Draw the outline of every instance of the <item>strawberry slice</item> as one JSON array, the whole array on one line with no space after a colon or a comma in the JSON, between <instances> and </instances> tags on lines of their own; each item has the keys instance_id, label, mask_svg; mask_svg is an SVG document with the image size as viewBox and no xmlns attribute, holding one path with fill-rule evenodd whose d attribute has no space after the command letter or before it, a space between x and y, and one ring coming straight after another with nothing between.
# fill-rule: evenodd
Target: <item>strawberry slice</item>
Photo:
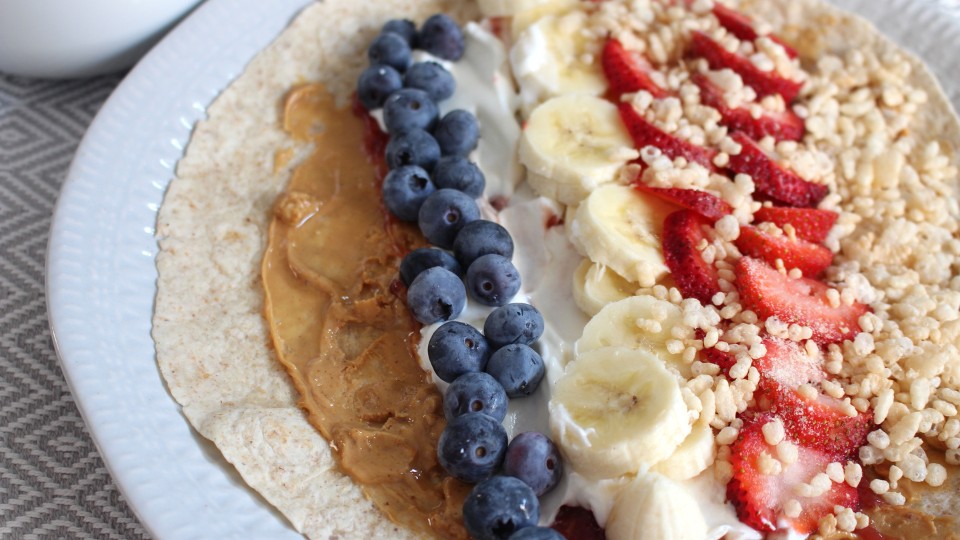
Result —
<instances>
[{"instance_id":1,"label":"strawberry slice","mask_svg":"<svg viewBox=\"0 0 960 540\"><path fill-rule=\"evenodd\" d=\"M743 254L766 261L770 265L776 267L776 260L780 259L787 270L794 268L800 269L805 277L819 277L832 262L833 254L830 250L818 244L799 239L793 240L786 235L776 236L766 233L755 227L749 226L741 226L739 236L734 243Z\"/></svg>"},{"instance_id":2,"label":"strawberry slice","mask_svg":"<svg viewBox=\"0 0 960 540\"><path fill-rule=\"evenodd\" d=\"M736 132L730 136L743 148L739 154L730 156L728 168L735 173L747 174L752 177L758 193L782 204L797 207L814 207L828 194L827 186L810 182L776 163L749 137L742 133Z\"/></svg>"},{"instance_id":3,"label":"strawberry slice","mask_svg":"<svg viewBox=\"0 0 960 540\"><path fill-rule=\"evenodd\" d=\"M757 140L761 139L766 136L771 136L778 140L793 140L798 141L802 139L805 127L804 121L788 108L781 112L774 112L766 111L758 118L754 118L750 110L744 107L731 108L727 105L721 89L711 81L709 77L702 73L696 73L692 76L692 80L700 89L700 94L702 103L717 110L721 116L721 123L734 131L742 131L750 137Z\"/></svg>"},{"instance_id":4,"label":"strawberry slice","mask_svg":"<svg viewBox=\"0 0 960 540\"><path fill-rule=\"evenodd\" d=\"M739 520L760 531L769 533L776 531L780 522L784 519L797 533L808 534L817 530L819 519L833 512L835 504L859 510L859 499L857 490L844 483L833 483L827 492L816 498L799 497L794 490L800 483L809 483L814 476L825 471L827 465L833 460L831 456L810 448L799 447L798 461L784 467L783 471L776 475L764 474L761 455L777 456L775 448L767 444L761 428L774 417L768 414L745 415L745 422L738 438L731 447L731 462L735 474L727 486L727 498L735 507ZM786 517L783 510L785 503L795 498L801 505L801 514L794 518Z\"/></svg>"},{"instance_id":5,"label":"strawberry slice","mask_svg":"<svg viewBox=\"0 0 960 540\"><path fill-rule=\"evenodd\" d=\"M725 201L716 196L704 191L679 188L660 188L648 186L639 180L632 184L638 191L652 194L670 203L696 212L703 217L708 219L712 223L733 212L733 208Z\"/></svg>"},{"instance_id":6,"label":"strawberry slice","mask_svg":"<svg viewBox=\"0 0 960 540\"><path fill-rule=\"evenodd\" d=\"M766 353L762 358L754 360L752 365L757 369L760 374L762 388L767 380L779 387L793 390L803 384L820 382L826 378L826 374L823 370L821 359L808 356L804 350L796 341L769 336L763 339L763 343L766 348Z\"/></svg>"},{"instance_id":7,"label":"strawberry slice","mask_svg":"<svg viewBox=\"0 0 960 540\"><path fill-rule=\"evenodd\" d=\"M726 375L736 362L736 358L730 353L720 351L714 348L704 348L700 351L704 361L715 364L720 367L722 373Z\"/></svg>"},{"instance_id":8,"label":"strawberry slice","mask_svg":"<svg viewBox=\"0 0 960 540\"><path fill-rule=\"evenodd\" d=\"M709 304L713 295L719 292L718 273L714 266L705 262L696 247L706 236L702 227L710 223L692 210L680 210L669 215L664 222L662 237L662 244L665 262L671 273L678 288L684 297L695 298L705 305Z\"/></svg>"},{"instance_id":9,"label":"strawberry slice","mask_svg":"<svg viewBox=\"0 0 960 540\"><path fill-rule=\"evenodd\" d=\"M653 146L660 149L664 154L672 159L683 157L689 161L698 163L712 171L716 171L713 161L717 151L700 146L666 133L648 121L629 103L620 103L618 107L620 115L638 150L648 146Z\"/></svg>"},{"instance_id":10,"label":"strawberry slice","mask_svg":"<svg viewBox=\"0 0 960 540\"><path fill-rule=\"evenodd\" d=\"M796 390L769 380L761 381L762 394L770 403L770 411L782 419L785 427L799 445L814 449L831 456L838 462L852 457L864 443L873 425L873 413L869 411L850 417L841 409L842 401L820 393L812 399L806 398Z\"/></svg>"},{"instance_id":11,"label":"strawberry slice","mask_svg":"<svg viewBox=\"0 0 960 540\"><path fill-rule=\"evenodd\" d=\"M670 94L651 79L649 74L654 71L653 67L640 53L627 50L619 40L611 38L606 41L602 51L601 60L603 71L609 83L612 93L618 97L622 94L646 90L657 99L665 97Z\"/></svg>"},{"instance_id":12,"label":"strawberry slice","mask_svg":"<svg viewBox=\"0 0 960 540\"><path fill-rule=\"evenodd\" d=\"M838 218L838 214L832 211L812 208L762 207L754 215L754 221L758 223L767 222L775 224L782 229L785 225L790 224L795 229L797 237L807 241L822 244Z\"/></svg>"},{"instance_id":13,"label":"strawberry slice","mask_svg":"<svg viewBox=\"0 0 960 540\"><path fill-rule=\"evenodd\" d=\"M813 332L813 340L820 344L829 344L851 339L860 331L859 318L869 310L868 306L857 302L849 306L841 302L839 306L833 307L827 297L828 286L818 280L807 278L793 279L779 272L762 261L748 257L741 257L735 268L738 289L744 306L753 311L762 319L774 316L787 323L796 323L810 327Z\"/></svg>"},{"instance_id":14,"label":"strawberry slice","mask_svg":"<svg viewBox=\"0 0 960 540\"><path fill-rule=\"evenodd\" d=\"M740 40L753 42L760 37L754 27L751 19L744 14L718 3L714 4L713 13L717 18L721 25ZM789 58L793 59L799 57L797 51L778 37L769 33L766 37L781 45L784 49Z\"/></svg>"},{"instance_id":15,"label":"strawberry slice","mask_svg":"<svg viewBox=\"0 0 960 540\"><path fill-rule=\"evenodd\" d=\"M803 85L803 82L790 80L779 75L774 71L762 71L748 59L726 50L718 43L700 31L694 31L692 35L692 54L705 59L713 70L731 69L740 75L744 83L753 88L759 97L776 94L781 95L786 103L790 104L795 98Z\"/></svg>"}]
</instances>

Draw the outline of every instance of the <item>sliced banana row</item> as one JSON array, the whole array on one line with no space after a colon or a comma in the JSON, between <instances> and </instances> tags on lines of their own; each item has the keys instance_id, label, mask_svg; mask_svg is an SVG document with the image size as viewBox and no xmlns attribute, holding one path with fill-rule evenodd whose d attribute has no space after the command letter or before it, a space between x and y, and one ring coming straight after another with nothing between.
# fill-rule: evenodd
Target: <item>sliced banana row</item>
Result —
<instances>
[{"instance_id":1,"label":"sliced banana row","mask_svg":"<svg viewBox=\"0 0 960 540\"><path fill-rule=\"evenodd\" d=\"M596 188L577 208L568 229L575 244L580 247L591 260L610 268L629 281L637 283L642 287L651 287L669 271L665 263L661 245L662 226L666 218L675 208L667 203L627 186L616 184L609 184Z\"/></svg>"},{"instance_id":2,"label":"sliced banana row","mask_svg":"<svg viewBox=\"0 0 960 540\"><path fill-rule=\"evenodd\" d=\"M606 536L609 540L633 540L647 538L668 538L672 540L702 540L707 537L708 532L706 523L700 511L698 501L674 481L657 473L640 474L623 488L615 502L605 526Z\"/></svg>"},{"instance_id":3,"label":"sliced banana row","mask_svg":"<svg viewBox=\"0 0 960 540\"><path fill-rule=\"evenodd\" d=\"M682 398L677 378L666 369L662 361L646 349L633 349L622 347L606 347L578 354L554 386L549 408L552 433L572 467L584 476L596 478L614 478L644 470L669 457L690 433L687 408Z\"/></svg>"},{"instance_id":4,"label":"sliced banana row","mask_svg":"<svg viewBox=\"0 0 960 540\"><path fill-rule=\"evenodd\" d=\"M519 143L518 153L520 161L528 170L528 181L538 194L555 199L566 205L576 205L601 184L612 182L623 165L638 155L632 147L632 143L620 120L616 107L612 103L593 96L579 95L565 95L551 99L537 107L530 116L523 130Z\"/></svg>"},{"instance_id":5,"label":"sliced banana row","mask_svg":"<svg viewBox=\"0 0 960 540\"><path fill-rule=\"evenodd\" d=\"M590 37L581 30L587 26L588 15L582 10L574 9L578 1L549 3L514 15L513 28L516 41L510 55L512 70L529 101L538 102L556 96L568 94L600 95L606 91L607 83L598 59L603 43L601 39Z\"/></svg>"},{"instance_id":6,"label":"sliced banana row","mask_svg":"<svg viewBox=\"0 0 960 540\"><path fill-rule=\"evenodd\" d=\"M575 272L572 290L574 300L579 309L591 317L595 315L608 304L630 297L640 286L629 282L612 270L602 265L594 263L588 259L584 259Z\"/></svg>"},{"instance_id":7,"label":"sliced banana row","mask_svg":"<svg viewBox=\"0 0 960 540\"><path fill-rule=\"evenodd\" d=\"M692 428L691 432L671 456L655 465L652 470L660 473L674 480L682 481L694 478L713 464L716 458L717 449L713 430L707 423L697 422Z\"/></svg>"},{"instance_id":8,"label":"sliced banana row","mask_svg":"<svg viewBox=\"0 0 960 540\"><path fill-rule=\"evenodd\" d=\"M581 338L576 342L576 352L581 354L594 350L609 347L624 347L630 349L643 349L649 351L665 366L686 378L690 377L690 366L685 363L680 354L671 354L667 349L667 342L673 339L672 332L673 327L682 327L682 311L674 304L651 296L641 295L627 298L607 305L585 325Z\"/></svg>"}]
</instances>

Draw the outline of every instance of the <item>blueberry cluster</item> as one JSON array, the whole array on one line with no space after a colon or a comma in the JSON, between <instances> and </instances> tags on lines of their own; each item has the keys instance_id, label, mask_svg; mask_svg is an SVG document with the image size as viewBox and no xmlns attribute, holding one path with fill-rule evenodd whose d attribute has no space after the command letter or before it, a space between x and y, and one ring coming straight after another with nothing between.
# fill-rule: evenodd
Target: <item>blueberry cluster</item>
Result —
<instances>
[{"instance_id":1,"label":"blueberry cluster","mask_svg":"<svg viewBox=\"0 0 960 540\"><path fill-rule=\"evenodd\" d=\"M474 115L464 110L453 110L440 117L438 103L453 95L456 83L451 74L437 62L411 63L411 50L418 47L439 58L457 61L465 51L462 31L450 17L439 13L427 19L418 32L413 22L406 20L390 20L367 50L371 64L359 78L358 97L368 110L382 108L384 124L390 137L384 154L390 171L383 182L383 201L388 210L400 220L417 223L425 238L441 250L423 249L412 251L401 265L401 278L408 288L407 303L417 320L425 324L453 319L462 311L468 294L482 305L503 306L520 290L520 274L511 262L514 246L509 233L499 224L481 219L476 199L484 193L485 179L479 167L467 158L479 141L479 124Z\"/></svg>"},{"instance_id":2,"label":"blueberry cluster","mask_svg":"<svg viewBox=\"0 0 960 540\"><path fill-rule=\"evenodd\" d=\"M539 503L537 498L555 487L562 475L562 461L556 445L545 435L535 432L520 433L510 443L502 423L506 415L508 399L528 396L535 392L545 374L544 361L532 347L544 332L544 321L539 311L529 304L513 303L494 309L487 318L482 333L469 324L453 321L441 325L431 337L427 349L429 359L437 376L449 384L442 402L448 423L438 442L438 460L448 473L464 482L478 483L463 506L466 528L475 539L510 538L514 532L535 526L539 518ZM557 538L552 530L523 532L530 538ZM447 262L457 264L456 258Z\"/></svg>"}]
</instances>

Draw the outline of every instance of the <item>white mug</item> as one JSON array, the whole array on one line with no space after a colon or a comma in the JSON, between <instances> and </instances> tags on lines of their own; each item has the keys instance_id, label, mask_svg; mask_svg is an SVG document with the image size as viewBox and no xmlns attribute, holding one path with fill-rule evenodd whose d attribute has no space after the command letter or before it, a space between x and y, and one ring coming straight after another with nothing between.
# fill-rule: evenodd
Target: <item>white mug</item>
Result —
<instances>
[{"instance_id":1,"label":"white mug","mask_svg":"<svg viewBox=\"0 0 960 540\"><path fill-rule=\"evenodd\" d=\"M50 78L68 78L88 76L112 72L130 66L201 0L0 0L0 72L24 76Z\"/></svg>"}]
</instances>

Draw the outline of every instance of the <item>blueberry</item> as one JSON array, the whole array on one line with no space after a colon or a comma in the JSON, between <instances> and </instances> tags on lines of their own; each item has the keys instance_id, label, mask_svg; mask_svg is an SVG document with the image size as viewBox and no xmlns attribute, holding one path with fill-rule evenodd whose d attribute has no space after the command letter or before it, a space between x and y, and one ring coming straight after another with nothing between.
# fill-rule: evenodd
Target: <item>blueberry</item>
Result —
<instances>
[{"instance_id":1,"label":"blueberry","mask_svg":"<svg viewBox=\"0 0 960 540\"><path fill-rule=\"evenodd\" d=\"M545 494L555 487L561 478L563 466L561 457L557 446L546 436L538 432L531 431L517 434L509 444L506 453L504 463L504 474L518 478L531 487L538 496Z\"/></svg>"},{"instance_id":2,"label":"blueberry","mask_svg":"<svg viewBox=\"0 0 960 540\"><path fill-rule=\"evenodd\" d=\"M507 434L500 422L485 414L479 413L468 413L450 420L438 439L438 460L442 467L452 476L464 482L475 483L491 477L501 466L507 443Z\"/></svg>"},{"instance_id":3,"label":"blueberry","mask_svg":"<svg viewBox=\"0 0 960 540\"><path fill-rule=\"evenodd\" d=\"M388 96L402 88L402 77L393 67L382 65L373 65L364 70L359 77L357 91L359 100L367 110L374 110L382 107Z\"/></svg>"},{"instance_id":4,"label":"blueberry","mask_svg":"<svg viewBox=\"0 0 960 540\"><path fill-rule=\"evenodd\" d=\"M495 350L509 344L517 344L532 345L542 334L544 330L544 320L540 312L533 306L523 303L512 303L493 310L488 316L484 324L484 333L489 343Z\"/></svg>"},{"instance_id":5,"label":"blueberry","mask_svg":"<svg viewBox=\"0 0 960 540\"><path fill-rule=\"evenodd\" d=\"M411 51L409 43L401 35L391 32L379 34L373 41L368 49L368 57L371 65L388 65L400 72L406 71L411 61Z\"/></svg>"},{"instance_id":6,"label":"blueberry","mask_svg":"<svg viewBox=\"0 0 960 540\"><path fill-rule=\"evenodd\" d=\"M424 271L414 279L407 291L407 304L417 320L424 324L430 324L455 318L461 313L465 305L466 299L463 283L458 276L442 267L433 267Z\"/></svg>"},{"instance_id":7,"label":"blueberry","mask_svg":"<svg viewBox=\"0 0 960 540\"><path fill-rule=\"evenodd\" d=\"M452 255L445 251L431 248L419 248L408 253L400 263L399 271L400 277L404 284L408 287L419 274L428 268L437 267L442 267L459 276L463 273L460 265Z\"/></svg>"},{"instance_id":8,"label":"blueberry","mask_svg":"<svg viewBox=\"0 0 960 540\"><path fill-rule=\"evenodd\" d=\"M508 258L495 254L488 254L478 258L467 268L466 279L467 288L472 298L484 305L493 306L501 306L506 304L516 295L520 288L521 281L519 272ZM431 199L429 197L421 209L421 217L423 214L423 210ZM440 190L435 193L443 192L447 190Z\"/></svg>"},{"instance_id":9,"label":"blueberry","mask_svg":"<svg viewBox=\"0 0 960 540\"><path fill-rule=\"evenodd\" d=\"M422 26L418 35L418 47L435 56L448 60L457 60L462 57L465 47L464 37L460 28L454 20L445 14L436 14L427 19Z\"/></svg>"},{"instance_id":10,"label":"blueberry","mask_svg":"<svg viewBox=\"0 0 960 540\"><path fill-rule=\"evenodd\" d=\"M479 197L483 194L485 187L485 177L476 164L461 156L442 156L438 162L433 172L435 185L461 191L475 198Z\"/></svg>"},{"instance_id":11,"label":"blueberry","mask_svg":"<svg viewBox=\"0 0 960 540\"><path fill-rule=\"evenodd\" d=\"M544 363L539 354L527 345L517 344L511 344L500 348L490 356L486 366L485 371L494 377L503 387L509 397L522 397L531 395L538 387L545 373Z\"/></svg>"},{"instance_id":12,"label":"blueberry","mask_svg":"<svg viewBox=\"0 0 960 540\"><path fill-rule=\"evenodd\" d=\"M421 231L429 242L442 248L447 249L451 248L454 240L460 229L467 224L480 218L479 208L473 198L459 191L448 189L442 189L436 191L426 199L420 209L418 220L419 226Z\"/></svg>"},{"instance_id":13,"label":"blueberry","mask_svg":"<svg viewBox=\"0 0 960 540\"><path fill-rule=\"evenodd\" d=\"M527 527L519 530L511 535L508 540L567 540L560 532L548 527L538 527Z\"/></svg>"},{"instance_id":14,"label":"blueberry","mask_svg":"<svg viewBox=\"0 0 960 540\"><path fill-rule=\"evenodd\" d=\"M427 172L423 168L413 165L396 168L389 172L383 182L383 199L386 206L398 219L410 222L417 220L420 208L428 197L435 192L435 188Z\"/></svg>"},{"instance_id":15,"label":"blueberry","mask_svg":"<svg viewBox=\"0 0 960 540\"><path fill-rule=\"evenodd\" d=\"M477 220L464 226L457 235L453 244L453 252L461 266L467 269L478 257L489 254L497 254L509 259L512 257L514 249L513 241L508 231L502 226L494 222L485 220Z\"/></svg>"},{"instance_id":16,"label":"blueberry","mask_svg":"<svg viewBox=\"0 0 960 540\"><path fill-rule=\"evenodd\" d=\"M464 373L478 372L483 370L490 356L491 351L484 336L472 326L462 322L452 321L446 323L436 330L429 340L427 351L429 359L438 377L446 382L451 382Z\"/></svg>"},{"instance_id":17,"label":"blueberry","mask_svg":"<svg viewBox=\"0 0 960 540\"><path fill-rule=\"evenodd\" d=\"M509 538L516 531L537 525L540 512L539 502L534 492L524 483L518 479L508 476L496 476L475 486L465 500L463 510L464 523L469 534L476 540L500 540Z\"/></svg>"},{"instance_id":18,"label":"blueberry","mask_svg":"<svg viewBox=\"0 0 960 540\"><path fill-rule=\"evenodd\" d=\"M405 87L420 89L428 93L434 101L439 102L449 98L453 95L456 85L454 78L444 67L435 62L420 62L412 65L405 74L403 82Z\"/></svg>"},{"instance_id":19,"label":"blueberry","mask_svg":"<svg viewBox=\"0 0 960 540\"><path fill-rule=\"evenodd\" d=\"M410 47L414 47L416 38L416 27L413 21L405 19L393 19L385 23L381 30L381 33L387 33L389 32L397 34L404 38L404 39Z\"/></svg>"},{"instance_id":20,"label":"blueberry","mask_svg":"<svg viewBox=\"0 0 960 540\"><path fill-rule=\"evenodd\" d=\"M433 171L440 157L439 147L433 136L421 129L410 129L391 138L386 147L385 156L388 165L391 169L407 165L417 165L427 171Z\"/></svg>"},{"instance_id":21,"label":"blueberry","mask_svg":"<svg viewBox=\"0 0 960 540\"><path fill-rule=\"evenodd\" d=\"M445 114L438 123L434 133L443 155L468 155L477 145L480 135L478 122L475 116L466 110L457 109Z\"/></svg>"},{"instance_id":22,"label":"blueberry","mask_svg":"<svg viewBox=\"0 0 960 540\"><path fill-rule=\"evenodd\" d=\"M437 122L439 113L436 105L426 92L412 88L403 88L390 95L384 102L383 119L389 134L394 135L413 129L423 129L431 132Z\"/></svg>"},{"instance_id":23,"label":"blueberry","mask_svg":"<svg viewBox=\"0 0 960 540\"><path fill-rule=\"evenodd\" d=\"M482 413L491 417L501 423L506 416L508 399L506 394L501 385L489 374L482 372L465 373L453 381L447 388L443 401L445 415L448 420L469 413Z\"/></svg>"}]
</instances>

